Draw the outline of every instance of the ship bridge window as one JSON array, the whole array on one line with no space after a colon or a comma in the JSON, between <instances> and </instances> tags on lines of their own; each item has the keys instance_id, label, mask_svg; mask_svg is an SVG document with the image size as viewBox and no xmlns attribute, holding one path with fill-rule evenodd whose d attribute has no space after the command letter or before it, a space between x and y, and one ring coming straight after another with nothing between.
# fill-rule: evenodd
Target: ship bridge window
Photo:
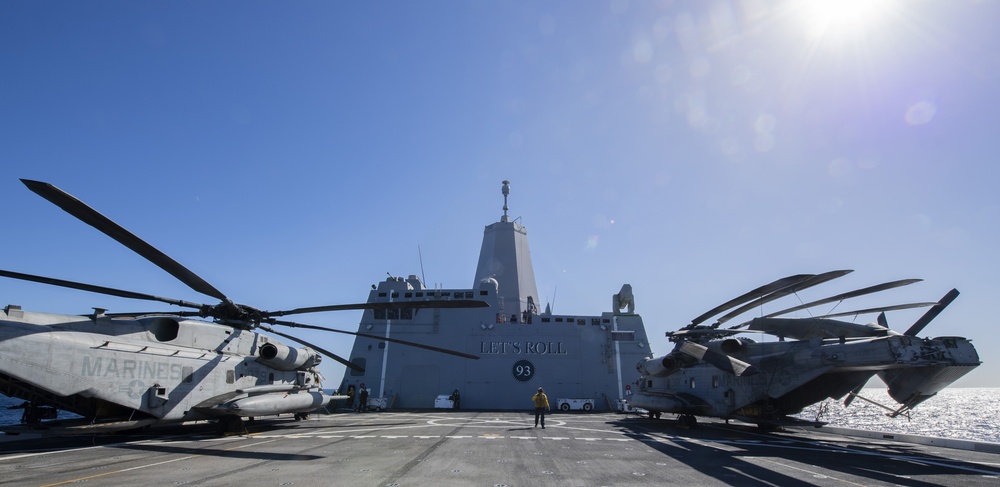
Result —
<instances>
[{"instance_id":1,"label":"ship bridge window","mask_svg":"<svg viewBox=\"0 0 1000 487\"><path fill-rule=\"evenodd\" d=\"M613 341L635 341L635 331L611 331L611 337Z\"/></svg>"},{"instance_id":2,"label":"ship bridge window","mask_svg":"<svg viewBox=\"0 0 1000 487\"><path fill-rule=\"evenodd\" d=\"M465 292L465 298L473 298L473 293L472 291L469 291Z\"/></svg>"},{"instance_id":3,"label":"ship bridge window","mask_svg":"<svg viewBox=\"0 0 1000 487\"><path fill-rule=\"evenodd\" d=\"M416 297L423 297L424 295L424 293L422 292L417 292L416 295Z\"/></svg>"},{"instance_id":4,"label":"ship bridge window","mask_svg":"<svg viewBox=\"0 0 1000 487\"><path fill-rule=\"evenodd\" d=\"M405 299L406 298L411 298L413 293L408 292L404 294Z\"/></svg>"},{"instance_id":5,"label":"ship bridge window","mask_svg":"<svg viewBox=\"0 0 1000 487\"><path fill-rule=\"evenodd\" d=\"M486 296L488 295L488 291L484 290L480 290L482 291L479 291L480 296Z\"/></svg>"},{"instance_id":6,"label":"ship bridge window","mask_svg":"<svg viewBox=\"0 0 1000 487\"><path fill-rule=\"evenodd\" d=\"M600 324L600 319L596 318L593 318L591 321L591 325L594 326L599 326Z\"/></svg>"},{"instance_id":7,"label":"ship bridge window","mask_svg":"<svg viewBox=\"0 0 1000 487\"><path fill-rule=\"evenodd\" d=\"M605 319L602 320L604 324L605 323L610 323L610 319L605 318Z\"/></svg>"},{"instance_id":8,"label":"ship bridge window","mask_svg":"<svg viewBox=\"0 0 1000 487\"><path fill-rule=\"evenodd\" d=\"M393 292L391 295L392 298L397 298L399 297L399 293L397 292Z\"/></svg>"},{"instance_id":9,"label":"ship bridge window","mask_svg":"<svg viewBox=\"0 0 1000 487\"><path fill-rule=\"evenodd\" d=\"M387 293L385 292L381 292L377 295L380 297L387 297Z\"/></svg>"},{"instance_id":10,"label":"ship bridge window","mask_svg":"<svg viewBox=\"0 0 1000 487\"><path fill-rule=\"evenodd\" d=\"M559 317L556 317L554 321L559 323L563 322L563 318Z\"/></svg>"},{"instance_id":11,"label":"ship bridge window","mask_svg":"<svg viewBox=\"0 0 1000 487\"><path fill-rule=\"evenodd\" d=\"M576 320L576 324L581 326L586 324L586 320L581 318Z\"/></svg>"},{"instance_id":12,"label":"ship bridge window","mask_svg":"<svg viewBox=\"0 0 1000 487\"><path fill-rule=\"evenodd\" d=\"M377 320L413 320L414 310L413 308L391 308L389 309L379 309L373 310L373 317Z\"/></svg>"},{"instance_id":13,"label":"ship bridge window","mask_svg":"<svg viewBox=\"0 0 1000 487\"><path fill-rule=\"evenodd\" d=\"M550 318L546 317L542 317L541 319L542 323L548 323L552 320Z\"/></svg>"}]
</instances>

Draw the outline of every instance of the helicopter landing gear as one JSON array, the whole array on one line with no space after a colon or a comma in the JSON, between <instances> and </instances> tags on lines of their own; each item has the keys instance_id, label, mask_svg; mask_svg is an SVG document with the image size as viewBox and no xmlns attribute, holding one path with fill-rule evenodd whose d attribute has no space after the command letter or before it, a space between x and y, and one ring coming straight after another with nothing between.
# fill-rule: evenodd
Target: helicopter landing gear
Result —
<instances>
[{"instance_id":1,"label":"helicopter landing gear","mask_svg":"<svg viewBox=\"0 0 1000 487\"><path fill-rule=\"evenodd\" d=\"M661 413L659 412L649 411L648 414L649 419L658 419L661 417Z\"/></svg>"},{"instance_id":2,"label":"helicopter landing gear","mask_svg":"<svg viewBox=\"0 0 1000 487\"><path fill-rule=\"evenodd\" d=\"M295 421L307 420L309 418L309 414L307 413L295 413L294 417Z\"/></svg>"},{"instance_id":3,"label":"helicopter landing gear","mask_svg":"<svg viewBox=\"0 0 1000 487\"><path fill-rule=\"evenodd\" d=\"M697 418L693 415L688 415L680 415L677 419L679 427L686 429L692 429L697 427Z\"/></svg>"},{"instance_id":4,"label":"helicopter landing gear","mask_svg":"<svg viewBox=\"0 0 1000 487\"><path fill-rule=\"evenodd\" d=\"M245 434L247 431L242 418L238 416L224 416L218 420L218 426L220 434Z\"/></svg>"}]
</instances>

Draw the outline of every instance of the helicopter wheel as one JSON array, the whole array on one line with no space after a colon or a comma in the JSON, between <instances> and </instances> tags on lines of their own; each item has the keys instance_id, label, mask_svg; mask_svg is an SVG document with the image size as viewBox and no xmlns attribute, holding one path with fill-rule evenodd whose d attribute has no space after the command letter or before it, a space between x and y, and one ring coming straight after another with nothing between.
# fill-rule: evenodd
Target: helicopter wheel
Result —
<instances>
[{"instance_id":1,"label":"helicopter wheel","mask_svg":"<svg viewBox=\"0 0 1000 487\"><path fill-rule=\"evenodd\" d=\"M679 427L687 429L694 429L697 425L697 418L692 415L680 415L677 420Z\"/></svg>"}]
</instances>

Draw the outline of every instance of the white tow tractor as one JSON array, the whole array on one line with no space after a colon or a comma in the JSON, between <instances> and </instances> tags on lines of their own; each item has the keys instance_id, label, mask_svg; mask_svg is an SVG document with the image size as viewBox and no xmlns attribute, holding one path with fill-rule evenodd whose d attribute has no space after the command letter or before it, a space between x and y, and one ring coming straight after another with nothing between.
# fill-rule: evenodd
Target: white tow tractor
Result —
<instances>
[{"instance_id":1,"label":"white tow tractor","mask_svg":"<svg viewBox=\"0 0 1000 487\"><path fill-rule=\"evenodd\" d=\"M563 411L577 410L592 411L594 407L594 399L557 398L556 403L558 408Z\"/></svg>"},{"instance_id":2,"label":"white tow tractor","mask_svg":"<svg viewBox=\"0 0 1000 487\"><path fill-rule=\"evenodd\" d=\"M437 409L454 409L454 403L450 395L444 394L446 395L438 395L435 400L434 407Z\"/></svg>"},{"instance_id":3,"label":"white tow tractor","mask_svg":"<svg viewBox=\"0 0 1000 487\"><path fill-rule=\"evenodd\" d=\"M381 412L387 410L387 398L383 397L369 397L367 401L367 411L376 411Z\"/></svg>"}]
</instances>

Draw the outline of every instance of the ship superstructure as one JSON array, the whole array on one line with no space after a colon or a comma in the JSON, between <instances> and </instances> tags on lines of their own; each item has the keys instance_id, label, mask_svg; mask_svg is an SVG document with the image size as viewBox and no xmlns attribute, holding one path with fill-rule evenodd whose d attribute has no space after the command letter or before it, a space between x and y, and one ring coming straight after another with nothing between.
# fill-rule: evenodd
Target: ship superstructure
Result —
<instances>
[{"instance_id":1,"label":"ship superstructure","mask_svg":"<svg viewBox=\"0 0 1000 487\"><path fill-rule=\"evenodd\" d=\"M453 309L397 309L364 311L358 332L416 342L478 355L480 360L471 360L358 336L349 360L365 368L364 372L346 369L340 391L365 385L371 397L383 399L386 408L433 408L437 397L459 391L462 409L521 410L530 408L530 397L538 387L544 387L553 404L555 398L592 399L595 410L610 410L630 394L631 383L636 379L635 362L652 356L642 320L635 310L631 287L627 283L611 298L611 310L595 316L541 312L525 227L508 217L509 181L503 181L504 208L501 220L486 227L473 287L468 289L427 289L415 274L406 278L389 276L370 292L368 302L419 301L429 299L476 299L486 301L491 308Z\"/></svg>"}]
</instances>

